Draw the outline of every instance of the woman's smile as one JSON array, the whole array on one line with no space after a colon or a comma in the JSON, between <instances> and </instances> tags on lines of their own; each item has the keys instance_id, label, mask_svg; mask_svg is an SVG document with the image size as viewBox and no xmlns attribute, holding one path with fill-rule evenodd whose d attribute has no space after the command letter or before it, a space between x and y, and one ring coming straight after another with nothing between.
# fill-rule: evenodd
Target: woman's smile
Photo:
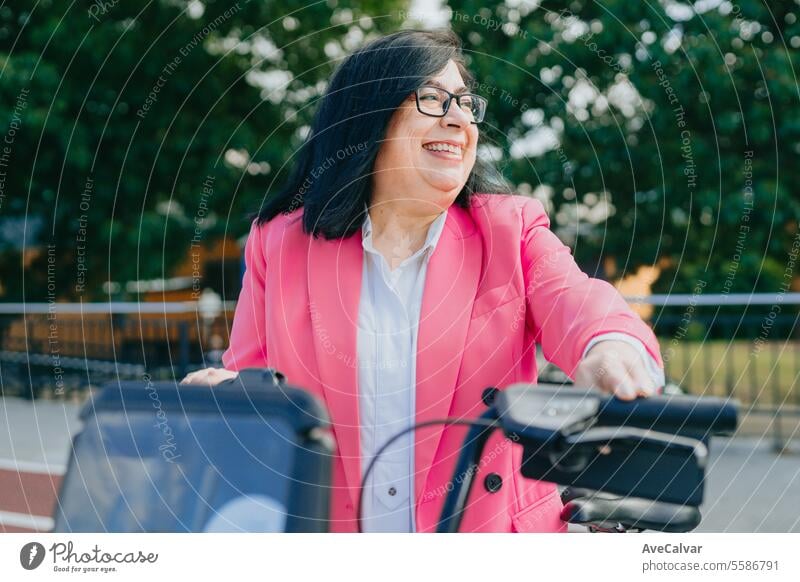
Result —
<instances>
[{"instance_id":1,"label":"woman's smile","mask_svg":"<svg viewBox=\"0 0 800 582\"><path fill-rule=\"evenodd\" d=\"M463 160L463 145L452 141L433 141L425 143L422 147L429 153L434 156L443 160L459 162Z\"/></svg>"}]
</instances>

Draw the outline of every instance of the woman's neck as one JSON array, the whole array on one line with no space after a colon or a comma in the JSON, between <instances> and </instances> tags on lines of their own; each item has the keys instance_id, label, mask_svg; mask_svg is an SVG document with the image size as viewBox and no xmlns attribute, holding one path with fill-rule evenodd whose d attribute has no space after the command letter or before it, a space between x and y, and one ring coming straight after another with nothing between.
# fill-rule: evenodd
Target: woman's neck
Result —
<instances>
[{"instance_id":1,"label":"woman's neck","mask_svg":"<svg viewBox=\"0 0 800 582\"><path fill-rule=\"evenodd\" d=\"M373 245L386 259L392 270L404 260L419 250L424 244L431 224L442 212L427 215L409 212L408 205L386 202L382 202L371 206L369 210L370 219L372 224L372 239Z\"/></svg>"}]
</instances>

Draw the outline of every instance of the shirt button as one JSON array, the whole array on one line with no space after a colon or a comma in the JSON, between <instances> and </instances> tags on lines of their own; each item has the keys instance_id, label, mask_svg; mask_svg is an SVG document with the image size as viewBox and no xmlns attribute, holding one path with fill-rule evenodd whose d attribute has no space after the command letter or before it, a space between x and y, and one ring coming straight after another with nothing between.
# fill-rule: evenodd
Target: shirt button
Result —
<instances>
[{"instance_id":1,"label":"shirt button","mask_svg":"<svg viewBox=\"0 0 800 582\"><path fill-rule=\"evenodd\" d=\"M397 491L395 487L390 487L388 491L388 493L391 497L392 496L396 495Z\"/></svg>"}]
</instances>

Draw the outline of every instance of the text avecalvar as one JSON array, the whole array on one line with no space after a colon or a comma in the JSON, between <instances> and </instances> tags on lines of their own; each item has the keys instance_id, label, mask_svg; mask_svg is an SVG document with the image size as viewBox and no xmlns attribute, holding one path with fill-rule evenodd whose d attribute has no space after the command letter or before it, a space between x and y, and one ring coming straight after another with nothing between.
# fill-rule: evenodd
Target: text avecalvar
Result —
<instances>
[{"instance_id":1,"label":"text avecalvar","mask_svg":"<svg viewBox=\"0 0 800 582\"><path fill-rule=\"evenodd\" d=\"M661 545L649 544L645 544L641 553L674 554L687 554L685 553L697 554L701 553L702 545L690 545L681 543L679 544L665 544Z\"/></svg>"}]
</instances>

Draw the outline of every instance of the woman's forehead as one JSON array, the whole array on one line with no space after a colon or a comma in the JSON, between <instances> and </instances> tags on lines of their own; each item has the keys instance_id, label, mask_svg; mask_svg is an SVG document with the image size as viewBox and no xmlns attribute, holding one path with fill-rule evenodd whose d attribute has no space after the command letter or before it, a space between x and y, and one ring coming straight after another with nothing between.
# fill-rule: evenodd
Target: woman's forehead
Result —
<instances>
[{"instance_id":1,"label":"woman's forehead","mask_svg":"<svg viewBox=\"0 0 800 582\"><path fill-rule=\"evenodd\" d=\"M442 88L449 88L448 85L454 86L455 90L464 87L464 80L458 67L455 62L451 59L444 68L435 75L431 76L427 81L432 84L440 83Z\"/></svg>"},{"instance_id":2,"label":"woman's forehead","mask_svg":"<svg viewBox=\"0 0 800 582\"><path fill-rule=\"evenodd\" d=\"M453 93L460 93L467 92L468 88L465 86L461 80L457 81L458 86L453 88L447 86L446 84L435 78L429 80L424 84L436 87L447 90Z\"/></svg>"}]
</instances>

